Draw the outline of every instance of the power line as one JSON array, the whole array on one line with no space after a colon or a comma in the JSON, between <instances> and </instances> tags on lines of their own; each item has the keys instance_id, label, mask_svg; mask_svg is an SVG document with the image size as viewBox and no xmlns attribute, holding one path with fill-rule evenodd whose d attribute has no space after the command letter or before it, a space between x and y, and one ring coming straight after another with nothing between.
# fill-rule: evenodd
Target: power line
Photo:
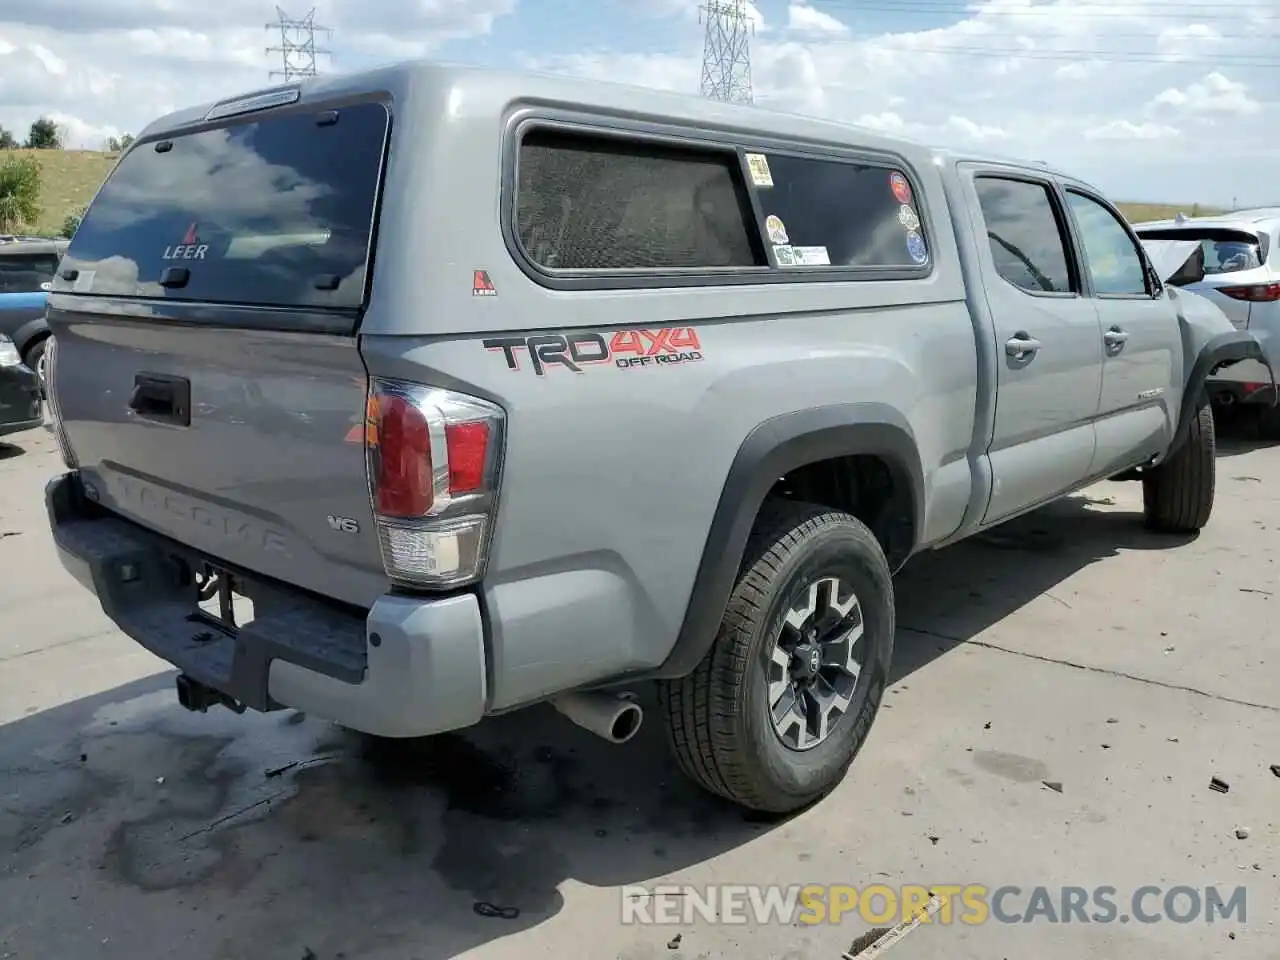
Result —
<instances>
[{"instance_id":1,"label":"power line","mask_svg":"<svg viewBox=\"0 0 1280 960\"><path fill-rule=\"evenodd\" d=\"M332 29L315 24L315 7L301 18L291 18L281 7L276 6L277 20L266 25L267 30L279 30L280 45L267 48L267 53L277 53L281 55L282 69L270 71L271 78L282 77L287 82L291 80L318 76L317 55L328 55L332 51L316 46L316 33L331 35Z\"/></svg>"},{"instance_id":2,"label":"power line","mask_svg":"<svg viewBox=\"0 0 1280 960\"><path fill-rule=\"evenodd\" d=\"M747 11L746 0L709 0L700 10L706 17L701 83L701 95L708 98L733 103L753 103L749 41L749 35L753 28Z\"/></svg>"},{"instance_id":3,"label":"power line","mask_svg":"<svg viewBox=\"0 0 1280 960\"><path fill-rule=\"evenodd\" d=\"M1017 60L1073 61L1086 60L1119 63L1183 63L1269 69L1280 67L1280 59L1267 53L1207 54L1155 49L1143 50L1133 49L1135 41L1158 42L1161 34L1119 34L1107 31L1104 39L1125 41L1118 49L1008 47L1019 38L1013 30L1002 29L997 32L956 38L968 43L936 45L913 45L897 43L891 48L896 52L921 55L998 57ZM857 0L805 0L812 9L825 12L835 9L856 14L870 11L915 14L951 14L971 20L1002 19L1027 15L1038 16L1061 12L1039 8L1028 10L974 10L965 3L948 4L945 0L898 0L897 5L887 5L888 0L861 2ZM1217 34L1213 37L1186 37L1201 43L1214 40L1267 40L1277 35L1261 31L1250 34ZM1135 16L1124 12L1125 8L1147 11L1153 9L1122 0L1087 16ZM983 47L973 42L984 39L1004 41L1005 47ZM884 31L875 40L905 36L902 32ZM1081 15L1082 8L1073 6L1071 13ZM1186 20L1185 14L1162 14ZM1175 4L1161 4L1158 9L1167 10ZM1162 16L1145 12L1143 16ZM857 39L869 40L874 38L864 36ZM1280 26L1280 16L1273 21ZM1238 12L1232 19L1241 20ZM1215 9L1227 9L1225 4Z\"/></svg>"},{"instance_id":4,"label":"power line","mask_svg":"<svg viewBox=\"0 0 1280 960\"><path fill-rule=\"evenodd\" d=\"M1022 48L1009 49L955 46L896 46L890 49L896 53L920 55L965 55L998 57L1027 60L1067 60L1071 61L1092 60L1102 62L1131 63L1148 63L1217 65L1256 68L1280 68L1280 59L1259 56L1233 55L1206 57L1185 56L1172 52L1146 51L1112 51L1093 49L1047 49L1041 50Z\"/></svg>"},{"instance_id":5,"label":"power line","mask_svg":"<svg viewBox=\"0 0 1280 960\"><path fill-rule=\"evenodd\" d=\"M1229 20L1238 24L1246 19L1236 4L1208 5L1181 5L1173 3L1141 4L1128 1L1113 4L1087 3L1073 4L1069 11L1063 8L1046 6L1006 9L974 8L968 3L952 3L942 0L874 0L864 3L857 0L804 0L812 9L821 10L833 8L847 11L854 14L866 12L908 14L954 15L964 19L1015 19L1071 16L1093 18L1142 18L1162 20ZM1280 15L1268 13L1247 18L1248 22L1280 23Z\"/></svg>"}]
</instances>

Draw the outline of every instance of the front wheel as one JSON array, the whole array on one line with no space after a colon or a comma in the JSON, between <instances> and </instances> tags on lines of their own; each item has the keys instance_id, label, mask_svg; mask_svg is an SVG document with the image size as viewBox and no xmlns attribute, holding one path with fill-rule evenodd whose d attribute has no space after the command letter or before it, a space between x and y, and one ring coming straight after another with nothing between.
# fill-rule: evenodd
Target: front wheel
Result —
<instances>
[{"instance_id":1,"label":"front wheel","mask_svg":"<svg viewBox=\"0 0 1280 960\"><path fill-rule=\"evenodd\" d=\"M1216 450L1215 427L1212 410L1207 396L1202 396L1195 412L1186 440L1176 453L1157 467L1144 473L1143 482L1144 520L1151 530L1167 533L1195 533L1206 525L1211 515L1215 493L1216 473Z\"/></svg>"},{"instance_id":2,"label":"front wheel","mask_svg":"<svg viewBox=\"0 0 1280 960\"><path fill-rule=\"evenodd\" d=\"M748 544L747 554L711 650L690 676L659 685L669 742L683 771L707 789L749 809L770 813L792 813L826 794L838 784L869 732L887 683L895 629L893 584L881 545L861 522L846 513L803 503L777 500L766 505Z\"/></svg>"}]
</instances>

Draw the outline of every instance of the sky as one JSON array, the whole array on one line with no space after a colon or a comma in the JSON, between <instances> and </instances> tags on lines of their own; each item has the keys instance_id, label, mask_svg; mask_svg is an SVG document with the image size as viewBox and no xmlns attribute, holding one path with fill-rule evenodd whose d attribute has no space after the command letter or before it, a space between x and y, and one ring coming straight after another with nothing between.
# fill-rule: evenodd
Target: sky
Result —
<instances>
[{"instance_id":1,"label":"sky","mask_svg":"<svg viewBox=\"0 0 1280 960\"><path fill-rule=\"evenodd\" d=\"M753 90L758 106L843 120L947 147L969 148L1051 163L1092 182L1118 200L1252 206L1280 201L1280 0L986 0L754 0L749 6ZM40 114L50 116L65 130L70 147L100 148L108 137L138 130L167 111L262 87L280 58L266 53L276 6L255 0L0 0L0 124L22 137ZM698 93L703 42L698 0L318 0L315 21L333 30L319 39L333 54L318 59L322 73L345 72L416 57L555 72ZM296 0L287 13L300 17L310 9Z\"/></svg>"}]
</instances>

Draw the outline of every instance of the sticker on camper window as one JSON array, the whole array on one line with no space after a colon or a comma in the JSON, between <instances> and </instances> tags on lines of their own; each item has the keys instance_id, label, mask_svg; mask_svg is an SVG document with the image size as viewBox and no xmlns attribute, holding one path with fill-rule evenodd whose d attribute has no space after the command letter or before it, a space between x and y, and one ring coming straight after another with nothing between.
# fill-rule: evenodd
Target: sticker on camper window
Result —
<instances>
[{"instance_id":1,"label":"sticker on camper window","mask_svg":"<svg viewBox=\"0 0 1280 960\"><path fill-rule=\"evenodd\" d=\"M906 242L907 250L909 255L914 262L918 264L924 264L928 258L928 251L923 237L918 233L914 231L910 231L907 235Z\"/></svg>"},{"instance_id":2,"label":"sticker on camper window","mask_svg":"<svg viewBox=\"0 0 1280 960\"><path fill-rule=\"evenodd\" d=\"M766 230L772 244L789 244L789 238L783 221L777 215L769 215L766 219Z\"/></svg>"},{"instance_id":3,"label":"sticker on camper window","mask_svg":"<svg viewBox=\"0 0 1280 960\"><path fill-rule=\"evenodd\" d=\"M912 191L909 183L904 175L897 171L891 173L889 178L891 191L900 204L907 204L911 203L912 197Z\"/></svg>"},{"instance_id":4,"label":"sticker on camper window","mask_svg":"<svg viewBox=\"0 0 1280 960\"><path fill-rule=\"evenodd\" d=\"M913 208L910 205L904 204L900 207L898 214L898 220L907 231L915 231L919 229L920 225L920 220Z\"/></svg>"},{"instance_id":5,"label":"sticker on camper window","mask_svg":"<svg viewBox=\"0 0 1280 960\"><path fill-rule=\"evenodd\" d=\"M747 153L746 158L752 182L756 187L773 187L773 181L766 156L762 154Z\"/></svg>"},{"instance_id":6,"label":"sticker on camper window","mask_svg":"<svg viewBox=\"0 0 1280 960\"><path fill-rule=\"evenodd\" d=\"M825 266L830 265L829 253L825 246L792 246L792 251L795 263L799 266Z\"/></svg>"},{"instance_id":7,"label":"sticker on camper window","mask_svg":"<svg viewBox=\"0 0 1280 960\"><path fill-rule=\"evenodd\" d=\"M776 262L780 266L793 266L797 264L792 246L782 245L775 245L773 249Z\"/></svg>"}]
</instances>

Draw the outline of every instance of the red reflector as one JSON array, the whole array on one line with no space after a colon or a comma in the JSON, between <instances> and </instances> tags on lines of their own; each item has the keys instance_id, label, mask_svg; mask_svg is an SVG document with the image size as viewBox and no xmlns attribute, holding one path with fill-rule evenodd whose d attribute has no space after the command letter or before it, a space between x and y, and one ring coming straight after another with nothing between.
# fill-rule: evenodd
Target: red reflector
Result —
<instances>
[{"instance_id":1,"label":"red reflector","mask_svg":"<svg viewBox=\"0 0 1280 960\"><path fill-rule=\"evenodd\" d=\"M393 394L384 393L377 397L373 413L375 442L369 449L374 462L373 479L377 512L382 516L407 518L424 516L433 505L432 465L429 426L423 413L409 400Z\"/></svg>"},{"instance_id":2,"label":"red reflector","mask_svg":"<svg viewBox=\"0 0 1280 960\"><path fill-rule=\"evenodd\" d=\"M1272 283L1268 284L1246 285L1220 288L1220 293L1237 300L1251 302L1271 302L1280 301L1280 283Z\"/></svg>"},{"instance_id":3,"label":"red reflector","mask_svg":"<svg viewBox=\"0 0 1280 960\"><path fill-rule=\"evenodd\" d=\"M476 492L483 488L488 443L490 436L490 425L485 422L447 424L445 430L449 464L449 489L452 496Z\"/></svg>"}]
</instances>

